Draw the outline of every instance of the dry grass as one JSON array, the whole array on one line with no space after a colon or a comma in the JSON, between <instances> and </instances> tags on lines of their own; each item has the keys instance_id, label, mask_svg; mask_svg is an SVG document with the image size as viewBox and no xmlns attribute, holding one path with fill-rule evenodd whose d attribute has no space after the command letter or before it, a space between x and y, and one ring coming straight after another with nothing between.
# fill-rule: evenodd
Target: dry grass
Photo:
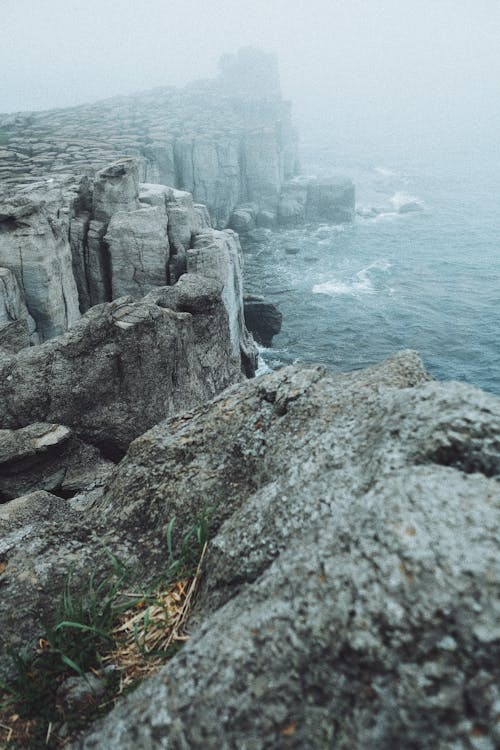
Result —
<instances>
[{"instance_id":1,"label":"dry grass","mask_svg":"<svg viewBox=\"0 0 500 750\"><path fill-rule=\"evenodd\" d=\"M109 710L123 692L135 684L157 672L168 660L174 651L174 647L188 640L186 627L200 582L203 562L208 548L205 542L194 575L158 589L137 602L138 594L122 592L124 598L130 597L135 603L120 615L111 633L117 646L103 657L103 666L116 669L119 676L119 687L110 699L96 708ZM32 747L37 724L34 720L22 718L16 711L15 706L4 706L0 712L0 749ZM62 747L72 739L56 740L52 734L52 722L47 728L47 737L35 746Z\"/></svg>"},{"instance_id":2,"label":"dry grass","mask_svg":"<svg viewBox=\"0 0 500 750\"><path fill-rule=\"evenodd\" d=\"M165 663L169 651L175 644L185 642L189 637L186 632L186 624L190 614L201 576L203 562L207 547L206 543L202 551L196 572L193 577L180 580L164 589L156 591L152 597L138 602L133 609L124 612L112 633L119 647L106 656L105 663L118 669L120 673L120 693L132 684L149 676L160 669ZM137 600L137 594L129 593L127 595Z\"/></svg>"}]
</instances>

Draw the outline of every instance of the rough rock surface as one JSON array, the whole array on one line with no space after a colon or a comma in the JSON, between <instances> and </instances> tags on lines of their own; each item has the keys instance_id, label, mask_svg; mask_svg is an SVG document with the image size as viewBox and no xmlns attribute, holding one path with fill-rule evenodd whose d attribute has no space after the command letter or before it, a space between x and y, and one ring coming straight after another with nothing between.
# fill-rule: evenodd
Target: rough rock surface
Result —
<instances>
[{"instance_id":1,"label":"rough rock surface","mask_svg":"<svg viewBox=\"0 0 500 750\"><path fill-rule=\"evenodd\" d=\"M0 266L10 269L16 277L22 300L28 308L30 316L35 320L37 334L43 339L62 334L79 316L77 291L72 269L72 258L69 240L69 218L68 214L69 194L60 187L55 187L49 181L22 188L17 192L0 197ZM30 320L24 310L19 309L16 316Z\"/></svg>"},{"instance_id":2,"label":"rough rock surface","mask_svg":"<svg viewBox=\"0 0 500 750\"><path fill-rule=\"evenodd\" d=\"M20 319L4 324L0 324L0 349L9 354L13 354L30 345L30 339L28 325L26 320Z\"/></svg>"},{"instance_id":3,"label":"rough rock surface","mask_svg":"<svg viewBox=\"0 0 500 750\"><path fill-rule=\"evenodd\" d=\"M257 355L252 338L245 325L243 301L243 258L238 236L230 230L222 232L214 230L206 230L193 235L192 248L187 251L187 268L188 274L195 273L218 279L223 285L222 299L228 315L233 356L240 357L245 371L248 376L252 376L255 372L257 361Z\"/></svg>"},{"instance_id":4,"label":"rough rock surface","mask_svg":"<svg viewBox=\"0 0 500 750\"><path fill-rule=\"evenodd\" d=\"M110 461L103 459L98 450L73 437L70 429L62 425L42 423L37 423L15 430L0 430L0 503L40 489L68 496L74 494L93 483L104 479L109 473L113 465Z\"/></svg>"},{"instance_id":5,"label":"rough rock surface","mask_svg":"<svg viewBox=\"0 0 500 750\"><path fill-rule=\"evenodd\" d=\"M217 503L215 534L205 566L204 583L187 645L161 672L125 699L75 747L84 748L257 748L352 747L464 750L498 747L498 674L500 631L498 627L499 545L500 401L467 385L431 383L414 354L404 353L370 369L349 374L330 374L320 367L291 367L226 391L211 403L162 423L135 441L115 473L101 502L87 513L93 528L113 523L115 539L149 539L138 550L150 558L171 517L176 514L180 534L207 503Z\"/></svg>"},{"instance_id":6,"label":"rough rock surface","mask_svg":"<svg viewBox=\"0 0 500 750\"><path fill-rule=\"evenodd\" d=\"M112 299L129 294L137 298L144 297L154 286L164 286L167 282L167 273L169 257L169 246L167 229L168 221L165 207L157 206L138 209L130 212L118 212L113 215L108 226L104 240L108 248L111 271L111 295Z\"/></svg>"},{"instance_id":7,"label":"rough rock surface","mask_svg":"<svg viewBox=\"0 0 500 750\"><path fill-rule=\"evenodd\" d=\"M36 422L54 422L72 427L78 437L97 446L110 456L122 453L133 439L167 415L205 401L241 378L239 353L235 358L226 310L221 299L222 285L214 279L204 278L190 288L193 312L176 312L162 308L150 301L139 302L126 298L94 307L63 336L36 347L23 350L16 356L0 358L0 428L16 429ZM196 303L197 295L205 296L209 290L209 307ZM192 323L197 314L203 315L203 326L199 327ZM203 361L208 346L212 351L210 358ZM178 283L187 290L182 279Z\"/></svg>"},{"instance_id":8,"label":"rough rock surface","mask_svg":"<svg viewBox=\"0 0 500 750\"><path fill-rule=\"evenodd\" d=\"M20 321L24 323L25 327L29 333L33 334L35 330L35 323L29 314L20 288L15 275L13 271L8 268L4 268L0 267L0 326L2 329L6 326ZM0 340L0 346L4 346L1 339Z\"/></svg>"},{"instance_id":9,"label":"rough rock surface","mask_svg":"<svg viewBox=\"0 0 500 750\"><path fill-rule=\"evenodd\" d=\"M262 297L253 295L246 295L244 298L244 308L245 324L248 329L253 335L256 341L266 347L271 347L273 337L279 333L281 329L282 319L282 313L271 303L267 301Z\"/></svg>"}]
</instances>

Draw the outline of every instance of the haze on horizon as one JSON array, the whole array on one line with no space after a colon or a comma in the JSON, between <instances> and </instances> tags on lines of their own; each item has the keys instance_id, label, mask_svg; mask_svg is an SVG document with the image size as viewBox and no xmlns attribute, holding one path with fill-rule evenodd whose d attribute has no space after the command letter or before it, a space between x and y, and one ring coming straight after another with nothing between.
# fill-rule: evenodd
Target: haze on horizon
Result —
<instances>
[{"instance_id":1,"label":"haze on horizon","mask_svg":"<svg viewBox=\"0 0 500 750\"><path fill-rule=\"evenodd\" d=\"M208 3L197 0L174 2L167 0L42 0L0 0L0 112L63 107L165 85L182 85L194 79L215 76L219 56L250 44L275 53L279 58L283 95L293 101L295 117L303 133L329 133L337 140L347 137L365 144L385 138L403 139L414 136L429 142L454 144L470 149L485 143L495 149L500 119L499 74L500 3L496 0L405 0L311 0L307 3L287 0L254 0L253 4L222 0Z\"/></svg>"}]
</instances>

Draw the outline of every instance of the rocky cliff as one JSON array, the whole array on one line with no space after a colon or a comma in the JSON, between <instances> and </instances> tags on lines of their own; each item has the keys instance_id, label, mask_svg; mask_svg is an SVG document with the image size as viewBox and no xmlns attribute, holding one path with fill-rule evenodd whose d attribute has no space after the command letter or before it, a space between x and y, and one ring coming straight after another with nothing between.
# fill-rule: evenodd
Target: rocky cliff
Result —
<instances>
[{"instance_id":1,"label":"rocky cliff","mask_svg":"<svg viewBox=\"0 0 500 750\"><path fill-rule=\"evenodd\" d=\"M115 709L71 746L77 748L325 748L492 749L498 746L499 546L500 401L467 385L432 383L415 353L404 352L379 365L356 373L332 374L319 367L292 367L228 389L212 402L162 422L136 440L101 490L84 503L66 505L44 492L4 505L0 544L3 595L0 601L1 647L37 636L41 621L54 611L54 592L71 569L74 586L85 586L90 568L100 576L110 564L110 551L128 562L139 580L153 579L163 563L168 522L176 516L176 535L181 537L208 502L217 508L199 596L191 617L189 641L160 672L118 703ZM19 436L16 441L29 455L40 431ZM64 728L53 726L53 738Z\"/></svg>"},{"instance_id":2,"label":"rocky cliff","mask_svg":"<svg viewBox=\"0 0 500 750\"><path fill-rule=\"evenodd\" d=\"M297 137L292 124L290 104L281 98L276 60L271 56L247 48L235 56L226 55L221 61L221 72L218 79L192 84L184 89L165 88L69 109L37 113L0 116L0 131L4 146L0 153L0 181L11 190L20 184L66 173L88 174L104 167L121 156L131 156L138 160L140 181L167 185L192 193L195 202L206 204L216 227L225 228L232 211L238 204L253 201L265 207L276 207L282 185L298 172Z\"/></svg>"},{"instance_id":3,"label":"rocky cliff","mask_svg":"<svg viewBox=\"0 0 500 750\"><path fill-rule=\"evenodd\" d=\"M225 280L224 298L230 321L234 348L241 348L243 370L252 372L254 353L244 328L240 248L236 235L213 232L230 226L242 234L256 226L288 225L302 221L349 221L354 215L353 183L335 180L324 184L297 179L297 137L292 125L290 105L281 98L276 58L248 48L221 60L220 76L212 81L201 81L181 89L161 89L65 110L0 116L0 266L6 282L0 288L0 322L17 324L0 333L4 348L17 349L26 343L26 325L33 344L61 335L90 307L128 294L140 299L154 287L175 283L182 274L203 265L203 273Z\"/></svg>"}]
</instances>

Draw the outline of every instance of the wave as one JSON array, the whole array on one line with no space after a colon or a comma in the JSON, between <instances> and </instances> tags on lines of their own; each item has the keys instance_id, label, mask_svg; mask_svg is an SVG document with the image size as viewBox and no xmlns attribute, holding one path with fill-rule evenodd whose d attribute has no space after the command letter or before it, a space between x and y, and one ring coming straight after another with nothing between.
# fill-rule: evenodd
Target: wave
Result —
<instances>
[{"instance_id":1,"label":"wave","mask_svg":"<svg viewBox=\"0 0 500 750\"><path fill-rule=\"evenodd\" d=\"M392 266L387 260L383 259L373 263L357 272L350 282L341 281L336 279L318 284L314 285L312 289L312 294L325 294L330 296L345 295L374 294L376 292L370 272L375 271L386 271Z\"/></svg>"},{"instance_id":2,"label":"wave","mask_svg":"<svg viewBox=\"0 0 500 750\"><path fill-rule=\"evenodd\" d=\"M395 209L400 213L406 213L423 210L423 202L417 197L400 191L396 193L390 198L390 202Z\"/></svg>"}]
</instances>

